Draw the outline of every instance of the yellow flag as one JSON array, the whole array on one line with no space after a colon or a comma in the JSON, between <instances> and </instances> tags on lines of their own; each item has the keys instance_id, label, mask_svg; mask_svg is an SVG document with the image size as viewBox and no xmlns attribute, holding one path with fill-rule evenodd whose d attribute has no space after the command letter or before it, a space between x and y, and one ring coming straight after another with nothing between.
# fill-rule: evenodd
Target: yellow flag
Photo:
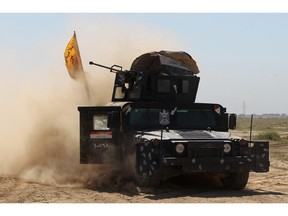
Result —
<instances>
[{"instance_id":1,"label":"yellow flag","mask_svg":"<svg viewBox=\"0 0 288 216\"><path fill-rule=\"evenodd\" d=\"M75 30L73 36L67 45L65 50L64 55L65 60L67 69L69 74L72 79L76 79L81 77L82 75L83 77L83 68L81 59L78 45Z\"/></svg>"}]
</instances>

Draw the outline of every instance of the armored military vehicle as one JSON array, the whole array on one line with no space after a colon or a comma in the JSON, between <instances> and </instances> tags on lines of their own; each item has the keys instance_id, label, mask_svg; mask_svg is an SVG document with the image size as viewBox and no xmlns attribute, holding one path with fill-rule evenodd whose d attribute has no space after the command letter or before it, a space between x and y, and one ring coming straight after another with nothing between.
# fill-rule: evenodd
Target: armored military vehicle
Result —
<instances>
[{"instance_id":1,"label":"armored military vehicle","mask_svg":"<svg viewBox=\"0 0 288 216\"><path fill-rule=\"evenodd\" d=\"M85 164L108 164L118 166L133 173L138 186L156 187L164 180L187 173L211 174L219 177L225 188L242 190L246 185L249 177L249 172L269 172L269 143L229 137L229 129L236 129L236 115L227 113L225 108L221 104L203 103L195 103L200 78L196 75L200 72L195 61L187 52L177 52L162 51L146 53L133 60L130 70L124 71L117 65L109 67L90 62L90 64L106 68L116 73L111 103L103 106L78 107L80 114L80 163Z\"/></svg>"}]
</instances>

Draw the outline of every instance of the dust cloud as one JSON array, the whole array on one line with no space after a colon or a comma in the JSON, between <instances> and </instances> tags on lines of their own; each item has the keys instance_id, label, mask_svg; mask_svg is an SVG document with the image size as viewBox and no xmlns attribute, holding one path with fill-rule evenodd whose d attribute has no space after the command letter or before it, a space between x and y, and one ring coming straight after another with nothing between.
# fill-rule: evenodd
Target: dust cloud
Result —
<instances>
[{"instance_id":1,"label":"dust cloud","mask_svg":"<svg viewBox=\"0 0 288 216\"><path fill-rule=\"evenodd\" d=\"M130 65L132 60L144 52L158 50L161 45L165 50L165 42L159 36L146 39L144 44L139 45L142 33L141 26L137 27L138 34L131 37L128 30L119 36L115 35L111 37L110 27L107 21L103 27L100 35L98 30L94 35L83 27L82 22L78 21L79 28L78 35L78 41L91 96L91 101L88 100L83 84L75 81L70 78L64 64L64 57L59 55L61 64L55 64L55 72L48 76L37 76L32 79L9 75L1 71L0 90L1 105L0 114L1 124L0 137L0 175L15 176L29 181L58 186L87 185L91 180L99 185L107 184L109 175L114 171L109 169L108 174L106 167L94 165L81 165L79 149L79 119L78 106L93 105L103 105L111 101L112 89L115 75L99 68L89 67L89 72L87 72L88 65L84 63L96 58L101 63L115 64ZM51 73L39 65L38 73ZM110 40L103 44L103 38ZM111 185L120 180L116 178ZM130 38L127 41L123 42L123 38ZM66 42L70 41L70 34ZM63 43L63 52L66 45ZM117 22L112 24L117 27ZM130 51L127 47L133 47Z\"/></svg>"},{"instance_id":2,"label":"dust cloud","mask_svg":"<svg viewBox=\"0 0 288 216\"><path fill-rule=\"evenodd\" d=\"M70 85L63 85L55 89L48 88L46 89L40 88L34 89L33 85L25 86L21 86L21 92L10 90L12 85L8 88L1 91L1 97L4 92L9 93L6 100L2 102L1 117L1 151L0 155L1 167L0 175L11 175L19 177L29 181L39 182L44 184L59 185L86 181L84 179L90 177L86 175L94 172L87 171L88 167L79 164L79 135L78 114L77 107L79 102L85 103L85 92L83 86L79 83L75 83L71 82ZM47 87L47 82L43 87Z\"/></svg>"}]
</instances>

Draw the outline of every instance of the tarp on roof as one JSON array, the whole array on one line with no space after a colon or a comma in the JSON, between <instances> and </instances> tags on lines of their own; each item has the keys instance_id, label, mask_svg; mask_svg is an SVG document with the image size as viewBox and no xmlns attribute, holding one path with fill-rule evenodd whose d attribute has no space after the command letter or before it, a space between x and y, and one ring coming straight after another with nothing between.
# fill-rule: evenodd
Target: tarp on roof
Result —
<instances>
[{"instance_id":1,"label":"tarp on roof","mask_svg":"<svg viewBox=\"0 0 288 216\"><path fill-rule=\"evenodd\" d=\"M182 51L155 51L153 52L145 53L134 60L131 66L131 70L136 71L146 71L154 73L165 73L174 75L181 74L183 75L183 73L187 75L190 74L197 74L200 72L197 65L196 61L187 53Z\"/></svg>"}]
</instances>

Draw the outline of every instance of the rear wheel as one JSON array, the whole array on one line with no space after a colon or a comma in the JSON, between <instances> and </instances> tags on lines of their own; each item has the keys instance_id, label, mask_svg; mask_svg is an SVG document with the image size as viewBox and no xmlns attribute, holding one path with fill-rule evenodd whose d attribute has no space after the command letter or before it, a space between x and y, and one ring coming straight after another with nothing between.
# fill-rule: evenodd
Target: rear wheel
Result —
<instances>
[{"instance_id":1,"label":"rear wheel","mask_svg":"<svg viewBox=\"0 0 288 216\"><path fill-rule=\"evenodd\" d=\"M238 190L242 190L246 185L248 181L249 175L249 171L245 171L247 172L240 172L232 173L227 176L223 177L221 177L221 181L224 188L229 189Z\"/></svg>"}]
</instances>

